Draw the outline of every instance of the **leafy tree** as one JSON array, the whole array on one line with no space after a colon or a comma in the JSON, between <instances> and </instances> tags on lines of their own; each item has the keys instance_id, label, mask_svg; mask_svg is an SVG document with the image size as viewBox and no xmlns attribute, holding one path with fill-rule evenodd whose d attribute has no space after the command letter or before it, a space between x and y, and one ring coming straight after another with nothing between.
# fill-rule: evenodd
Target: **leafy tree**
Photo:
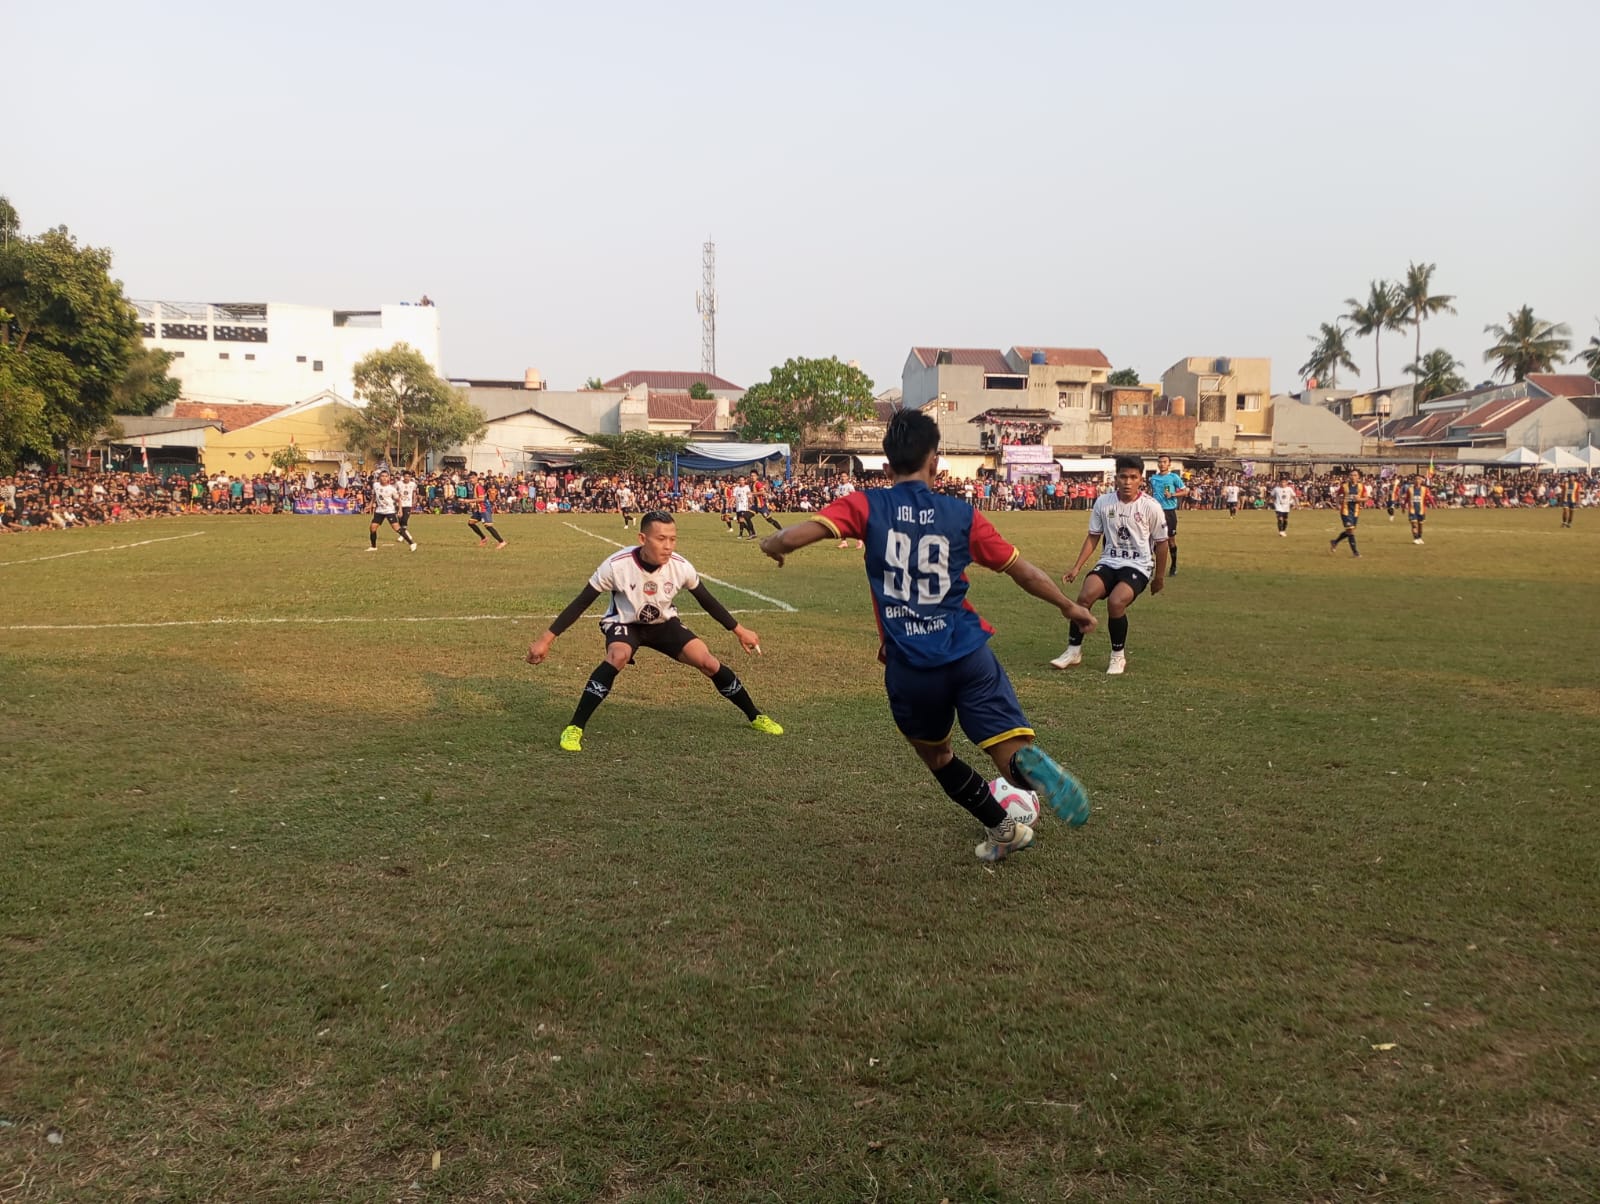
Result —
<instances>
[{"instance_id":1,"label":"leafy tree","mask_svg":"<svg viewBox=\"0 0 1600 1204\"><path fill-rule=\"evenodd\" d=\"M1342 368L1354 374L1359 370L1351 355L1346 339L1348 333L1341 320L1337 319L1332 323L1322 323L1318 335L1307 336L1315 345L1309 359L1298 370L1303 379L1315 379L1331 388L1336 388L1337 371Z\"/></svg>"},{"instance_id":2,"label":"leafy tree","mask_svg":"<svg viewBox=\"0 0 1600 1204\"><path fill-rule=\"evenodd\" d=\"M1530 373L1548 372L1570 349L1570 328L1564 324L1544 321L1536 318L1530 306L1524 305L1521 309L1508 314L1508 323L1504 326L1493 324L1486 325L1484 331L1495 336L1497 342L1484 352L1484 363L1496 363L1495 376L1500 379L1510 375L1514 381L1521 381Z\"/></svg>"},{"instance_id":3,"label":"leafy tree","mask_svg":"<svg viewBox=\"0 0 1600 1204\"><path fill-rule=\"evenodd\" d=\"M1600 337L1591 335L1588 346L1578 352L1570 362L1576 363L1581 361L1586 365L1588 375L1600 382Z\"/></svg>"},{"instance_id":4,"label":"leafy tree","mask_svg":"<svg viewBox=\"0 0 1600 1204\"><path fill-rule=\"evenodd\" d=\"M465 392L451 386L436 373L421 352L402 342L388 349L371 352L355 364L352 373L357 398L366 403L363 411L342 416L337 423L349 450L420 469L430 453L482 437L487 425L484 412L468 403Z\"/></svg>"},{"instance_id":5,"label":"leafy tree","mask_svg":"<svg viewBox=\"0 0 1600 1204\"><path fill-rule=\"evenodd\" d=\"M685 449L689 441L688 436L664 434L646 431L629 431L618 434L598 433L572 437L573 441L582 440L594 446L576 453L575 460L585 473L604 475L648 475L654 473L660 462Z\"/></svg>"},{"instance_id":6,"label":"leafy tree","mask_svg":"<svg viewBox=\"0 0 1600 1204\"><path fill-rule=\"evenodd\" d=\"M301 471L309 462L309 456L297 445L292 443L272 451L269 457L270 465L286 475L292 475Z\"/></svg>"},{"instance_id":7,"label":"leafy tree","mask_svg":"<svg viewBox=\"0 0 1600 1204\"><path fill-rule=\"evenodd\" d=\"M15 211L6 203L0 217L0 311L6 315L0 323L0 465L8 467L27 453L41 454L89 443L121 402L137 396L143 406L175 387L166 378L164 365L143 356L136 314L110 273L111 255L107 249L81 246L63 226L33 238L15 236Z\"/></svg>"},{"instance_id":8,"label":"leafy tree","mask_svg":"<svg viewBox=\"0 0 1600 1204\"><path fill-rule=\"evenodd\" d=\"M710 399L712 395L708 386L702 381L696 381L691 384L689 391L690 398L700 400Z\"/></svg>"},{"instance_id":9,"label":"leafy tree","mask_svg":"<svg viewBox=\"0 0 1600 1204\"><path fill-rule=\"evenodd\" d=\"M1109 374L1107 378L1107 384L1114 386L1136 386L1140 383L1138 371L1130 367L1116 370Z\"/></svg>"},{"instance_id":10,"label":"leafy tree","mask_svg":"<svg viewBox=\"0 0 1600 1204\"><path fill-rule=\"evenodd\" d=\"M1446 349L1440 348L1432 351L1416 363L1405 367L1404 372L1415 377L1415 401L1419 405L1426 400L1459 392L1467 388L1468 383L1456 370L1466 365L1455 359Z\"/></svg>"},{"instance_id":11,"label":"leafy tree","mask_svg":"<svg viewBox=\"0 0 1600 1204\"><path fill-rule=\"evenodd\" d=\"M1427 318L1443 312L1454 314L1457 310L1449 303L1454 300L1454 295L1433 295L1431 282L1436 264L1418 264L1414 262L1409 264L1405 281L1399 287L1401 296L1406 308L1406 316L1416 328L1416 345L1414 363L1420 364L1422 359L1420 347L1422 322Z\"/></svg>"},{"instance_id":12,"label":"leafy tree","mask_svg":"<svg viewBox=\"0 0 1600 1204\"><path fill-rule=\"evenodd\" d=\"M140 344L130 358L122 378L114 389L115 412L121 414L149 415L162 406L176 401L182 390L181 381L166 375L174 357L169 351Z\"/></svg>"},{"instance_id":13,"label":"leafy tree","mask_svg":"<svg viewBox=\"0 0 1600 1204\"><path fill-rule=\"evenodd\" d=\"M604 382L597 376L592 376L586 380L583 389L585 390L596 391L604 389Z\"/></svg>"},{"instance_id":14,"label":"leafy tree","mask_svg":"<svg viewBox=\"0 0 1600 1204\"><path fill-rule=\"evenodd\" d=\"M752 386L739 401L735 415L741 437L756 442L777 441L790 443L796 457L810 431L828 426L841 433L848 421L873 418L873 381L860 370L833 357L824 359L792 358L772 369L768 380Z\"/></svg>"},{"instance_id":15,"label":"leafy tree","mask_svg":"<svg viewBox=\"0 0 1600 1204\"><path fill-rule=\"evenodd\" d=\"M0 195L0 244L7 244L20 236L20 219L18 213L6 197Z\"/></svg>"},{"instance_id":16,"label":"leafy tree","mask_svg":"<svg viewBox=\"0 0 1600 1204\"><path fill-rule=\"evenodd\" d=\"M1374 336L1376 383L1381 388L1381 333L1385 330L1400 331L1406 323L1407 307L1399 287L1385 280L1370 281L1368 298L1364 302L1354 298L1346 298L1346 304L1351 307L1345 317L1351 322L1354 333L1360 336Z\"/></svg>"}]
</instances>

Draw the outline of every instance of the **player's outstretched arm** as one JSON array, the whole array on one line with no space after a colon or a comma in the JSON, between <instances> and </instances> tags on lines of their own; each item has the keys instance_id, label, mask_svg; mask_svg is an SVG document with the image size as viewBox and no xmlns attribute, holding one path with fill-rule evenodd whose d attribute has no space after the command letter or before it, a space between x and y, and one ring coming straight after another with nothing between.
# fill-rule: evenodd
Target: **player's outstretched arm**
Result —
<instances>
[{"instance_id":1,"label":"player's outstretched arm","mask_svg":"<svg viewBox=\"0 0 1600 1204\"><path fill-rule=\"evenodd\" d=\"M527 663L537 665L545 661L556 638L576 621L601 594L587 583L570 605L552 621L548 629L530 645L526 658Z\"/></svg>"},{"instance_id":2,"label":"player's outstretched arm","mask_svg":"<svg viewBox=\"0 0 1600 1204\"><path fill-rule=\"evenodd\" d=\"M761 653L759 635L738 622L719 599L701 582L689 591L710 616L727 630L733 633L746 652Z\"/></svg>"},{"instance_id":3,"label":"player's outstretched arm","mask_svg":"<svg viewBox=\"0 0 1600 1204\"><path fill-rule=\"evenodd\" d=\"M1074 566L1069 572L1063 575L1063 583L1072 583L1094 555L1102 536L1091 533L1086 537Z\"/></svg>"},{"instance_id":4,"label":"player's outstretched arm","mask_svg":"<svg viewBox=\"0 0 1600 1204\"><path fill-rule=\"evenodd\" d=\"M764 538L760 544L761 551L782 566L787 555L831 536L830 529L820 522L811 518L786 527Z\"/></svg>"},{"instance_id":5,"label":"player's outstretched arm","mask_svg":"<svg viewBox=\"0 0 1600 1204\"><path fill-rule=\"evenodd\" d=\"M1069 621L1077 623L1086 634L1093 630L1098 622L1090 611L1064 595L1049 575L1030 562L1019 556L1005 571L1024 591L1056 606Z\"/></svg>"}]
</instances>

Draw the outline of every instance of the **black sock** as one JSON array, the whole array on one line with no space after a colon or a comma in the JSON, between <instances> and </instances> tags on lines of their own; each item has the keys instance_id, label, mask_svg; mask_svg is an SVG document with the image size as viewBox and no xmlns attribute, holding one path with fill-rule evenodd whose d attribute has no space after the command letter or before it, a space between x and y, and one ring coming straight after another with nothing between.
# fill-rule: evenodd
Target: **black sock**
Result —
<instances>
[{"instance_id":1,"label":"black sock","mask_svg":"<svg viewBox=\"0 0 1600 1204\"><path fill-rule=\"evenodd\" d=\"M712 683L722 695L744 712L747 718L753 721L759 713L749 694L733 670L724 663L711 678Z\"/></svg>"},{"instance_id":2,"label":"black sock","mask_svg":"<svg viewBox=\"0 0 1600 1204\"><path fill-rule=\"evenodd\" d=\"M375 547L376 545L377 535L376 528L369 528L369 540L370 546Z\"/></svg>"},{"instance_id":3,"label":"black sock","mask_svg":"<svg viewBox=\"0 0 1600 1204\"><path fill-rule=\"evenodd\" d=\"M1117 617L1110 617L1108 624L1112 651L1121 651L1125 646L1129 623L1127 615Z\"/></svg>"},{"instance_id":4,"label":"black sock","mask_svg":"<svg viewBox=\"0 0 1600 1204\"><path fill-rule=\"evenodd\" d=\"M1069 646L1077 647L1083 644L1084 633L1080 625L1076 622L1071 622L1070 627Z\"/></svg>"},{"instance_id":5,"label":"black sock","mask_svg":"<svg viewBox=\"0 0 1600 1204\"><path fill-rule=\"evenodd\" d=\"M618 669L608 662L603 661L593 670L581 696L571 721L571 725L583 728L594 711L607 696L618 673Z\"/></svg>"},{"instance_id":6,"label":"black sock","mask_svg":"<svg viewBox=\"0 0 1600 1204\"><path fill-rule=\"evenodd\" d=\"M1357 548L1356 537L1352 531L1349 535L1350 548L1353 556L1360 555Z\"/></svg>"},{"instance_id":7,"label":"black sock","mask_svg":"<svg viewBox=\"0 0 1600 1204\"><path fill-rule=\"evenodd\" d=\"M476 522L469 521L468 525L470 530L481 540L485 539L485 534Z\"/></svg>"},{"instance_id":8,"label":"black sock","mask_svg":"<svg viewBox=\"0 0 1600 1204\"><path fill-rule=\"evenodd\" d=\"M502 537L493 524L485 524L488 531L494 538L497 543L501 543L505 542Z\"/></svg>"},{"instance_id":9,"label":"black sock","mask_svg":"<svg viewBox=\"0 0 1600 1204\"><path fill-rule=\"evenodd\" d=\"M780 523L769 515L764 515L765 520L776 530L782 530L782 524Z\"/></svg>"},{"instance_id":10,"label":"black sock","mask_svg":"<svg viewBox=\"0 0 1600 1204\"><path fill-rule=\"evenodd\" d=\"M1170 557L1169 572L1175 572L1178 566L1178 550L1175 542L1169 541L1169 549Z\"/></svg>"},{"instance_id":11,"label":"black sock","mask_svg":"<svg viewBox=\"0 0 1600 1204\"><path fill-rule=\"evenodd\" d=\"M933 773L940 786L951 799L970 813L987 828L999 827L1008 817L1004 808L991 796L986 780L960 758L954 757L950 762Z\"/></svg>"}]
</instances>

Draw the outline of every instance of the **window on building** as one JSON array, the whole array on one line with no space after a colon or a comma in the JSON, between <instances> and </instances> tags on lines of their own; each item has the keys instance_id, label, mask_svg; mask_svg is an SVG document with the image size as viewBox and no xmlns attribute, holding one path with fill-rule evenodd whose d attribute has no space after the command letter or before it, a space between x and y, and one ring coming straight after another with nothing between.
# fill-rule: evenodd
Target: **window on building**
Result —
<instances>
[{"instance_id":1,"label":"window on building","mask_svg":"<svg viewBox=\"0 0 1600 1204\"><path fill-rule=\"evenodd\" d=\"M230 359L230 353L223 352L218 355L219 360L226 360Z\"/></svg>"},{"instance_id":2,"label":"window on building","mask_svg":"<svg viewBox=\"0 0 1600 1204\"><path fill-rule=\"evenodd\" d=\"M300 356L296 356L296 363L303 363L307 362L307 357L303 355L298 355Z\"/></svg>"},{"instance_id":3,"label":"window on building","mask_svg":"<svg viewBox=\"0 0 1600 1204\"><path fill-rule=\"evenodd\" d=\"M1075 389L1058 389L1058 408L1082 408L1085 403L1084 391Z\"/></svg>"},{"instance_id":4,"label":"window on building","mask_svg":"<svg viewBox=\"0 0 1600 1204\"><path fill-rule=\"evenodd\" d=\"M246 353L243 358L247 361L253 361L256 359L256 355L253 353Z\"/></svg>"},{"instance_id":5,"label":"window on building","mask_svg":"<svg viewBox=\"0 0 1600 1204\"><path fill-rule=\"evenodd\" d=\"M320 360L316 360L312 362L313 371L319 372L323 371L323 361Z\"/></svg>"},{"instance_id":6,"label":"window on building","mask_svg":"<svg viewBox=\"0 0 1600 1204\"><path fill-rule=\"evenodd\" d=\"M183 358L186 353L182 350L178 350L170 353L174 358Z\"/></svg>"},{"instance_id":7,"label":"window on building","mask_svg":"<svg viewBox=\"0 0 1600 1204\"><path fill-rule=\"evenodd\" d=\"M1261 395L1249 394L1237 394L1235 404L1236 412L1258 412L1261 407Z\"/></svg>"}]
</instances>

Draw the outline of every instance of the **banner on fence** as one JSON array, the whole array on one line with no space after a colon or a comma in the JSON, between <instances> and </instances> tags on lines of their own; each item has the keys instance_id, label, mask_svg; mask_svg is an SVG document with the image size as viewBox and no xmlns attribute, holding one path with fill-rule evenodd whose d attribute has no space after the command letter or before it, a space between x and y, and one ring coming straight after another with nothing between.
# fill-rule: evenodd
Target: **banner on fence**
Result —
<instances>
[{"instance_id":1,"label":"banner on fence","mask_svg":"<svg viewBox=\"0 0 1600 1204\"><path fill-rule=\"evenodd\" d=\"M326 498L301 495L294 499L294 513L299 514L326 515L344 515L361 513L364 507L359 500L340 498Z\"/></svg>"}]
</instances>

